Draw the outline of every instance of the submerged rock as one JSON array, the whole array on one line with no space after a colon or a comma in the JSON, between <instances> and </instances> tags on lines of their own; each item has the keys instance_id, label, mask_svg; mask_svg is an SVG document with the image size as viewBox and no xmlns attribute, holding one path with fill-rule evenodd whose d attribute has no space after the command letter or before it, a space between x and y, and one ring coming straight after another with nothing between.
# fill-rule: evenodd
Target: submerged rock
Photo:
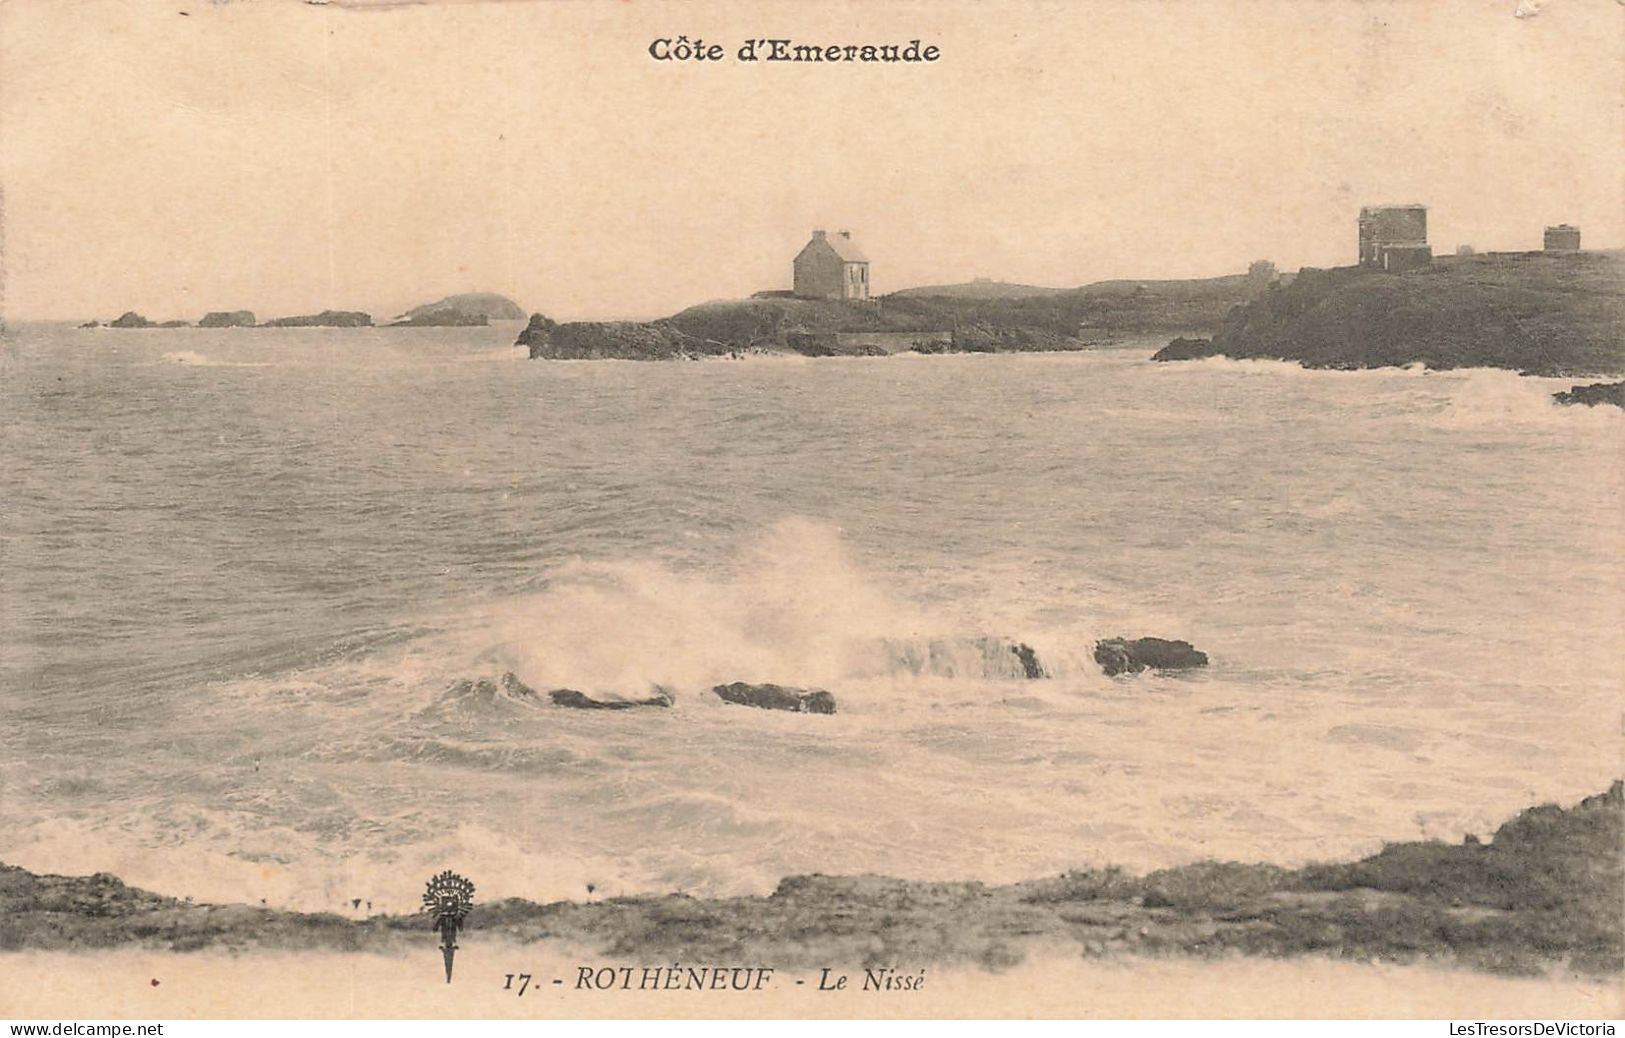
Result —
<instances>
[{"instance_id":1,"label":"submerged rock","mask_svg":"<svg viewBox=\"0 0 1625 1038\"><path fill-rule=\"evenodd\" d=\"M713 691L720 698L729 703L767 709L820 714L835 714L836 704L833 695L825 690L787 687L769 683L760 684L736 683L714 686Z\"/></svg>"},{"instance_id":2,"label":"submerged rock","mask_svg":"<svg viewBox=\"0 0 1625 1038\"><path fill-rule=\"evenodd\" d=\"M1208 666L1208 656L1185 641L1147 637L1136 639L1113 638L1097 641L1093 656L1109 677L1124 673L1137 673L1148 669L1163 670L1179 670Z\"/></svg>"},{"instance_id":3,"label":"submerged rock","mask_svg":"<svg viewBox=\"0 0 1625 1038\"><path fill-rule=\"evenodd\" d=\"M670 690L658 685L653 688L654 694L647 698L635 700L611 699L597 699L577 690L564 688L552 690L548 695L555 705L568 708L594 710L621 710L642 707L670 708L675 698Z\"/></svg>"},{"instance_id":4,"label":"submerged rock","mask_svg":"<svg viewBox=\"0 0 1625 1038\"><path fill-rule=\"evenodd\" d=\"M1625 409L1625 381L1611 383L1601 382L1585 385L1574 385L1569 390L1553 393L1553 399L1560 404L1593 406L1610 404Z\"/></svg>"}]
</instances>

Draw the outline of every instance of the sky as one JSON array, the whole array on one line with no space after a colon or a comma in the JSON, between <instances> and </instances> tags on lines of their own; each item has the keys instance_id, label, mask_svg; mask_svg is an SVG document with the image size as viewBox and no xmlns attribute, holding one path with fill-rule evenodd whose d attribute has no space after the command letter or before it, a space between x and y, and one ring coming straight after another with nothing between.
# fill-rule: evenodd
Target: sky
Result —
<instances>
[{"instance_id":1,"label":"sky","mask_svg":"<svg viewBox=\"0 0 1625 1038\"><path fill-rule=\"evenodd\" d=\"M790 284L790 261L814 228L850 229L870 258L875 292L982 277L1060 287L1109 278L1201 277L1240 271L1262 257L1287 270L1352 263L1359 205L1426 202L1435 252L1538 249L1544 224L1581 224L1587 248L1625 245L1625 2L1546 0L1533 17L1514 17L1517 0L1300 3L1290 0L1147 0L1089 3L651 3L638 0L389 4L205 0L8 0L0 6L0 187L4 187L4 318L103 320L132 308L157 321L237 308L268 317L338 307L386 316L454 291L494 290L558 319L644 318ZM742 63L730 58L743 40L768 36L815 43L924 42L941 48L938 62L912 65ZM730 61L655 62L649 42L679 35L724 43Z\"/></svg>"}]
</instances>

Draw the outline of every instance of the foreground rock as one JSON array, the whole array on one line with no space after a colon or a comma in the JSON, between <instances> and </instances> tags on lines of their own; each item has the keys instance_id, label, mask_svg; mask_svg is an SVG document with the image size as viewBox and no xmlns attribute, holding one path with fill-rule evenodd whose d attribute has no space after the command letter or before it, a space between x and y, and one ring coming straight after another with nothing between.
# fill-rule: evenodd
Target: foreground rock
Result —
<instances>
[{"instance_id":1,"label":"foreground rock","mask_svg":"<svg viewBox=\"0 0 1625 1038\"><path fill-rule=\"evenodd\" d=\"M1624 970L1625 875L1620 850L1625 828L1625 795L1619 782L1568 810L1551 805L1528 809L1501 827L1488 842L1404 842L1360 861L1290 870L1268 865L1204 862L1136 876L1115 868L1081 870L1008 885L909 881L876 876L785 878L771 896L705 900L679 894L540 904L516 898L476 906L465 924L472 934L519 943L553 941L559 949L588 949L613 961L747 962L787 970L880 963L1008 969L1034 948L1070 947L1088 958L1298 956L1398 963L1426 962L1503 974L1546 976L1562 972L1616 979ZM115 876L42 876L0 865L0 947L9 950L89 950L128 946L180 952L208 947L429 953L436 938L423 914L352 920L335 913L305 914L239 905L197 905L125 886Z\"/></svg>"},{"instance_id":2,"label":"foreground rock","mask_svg":"<svg viewBox=\"0 0 1625 1038\"><path fill-rule=\"evenodd\" d=\"M256 326L256 317L252 311L241 310L237 311L217 311L207 313L198 323L199 328L252 327Z\"/></svg>"},{"instance_id":3,"label":"foreground rock","mask_svg":"<svg viewBox=\"0 0 1625 1038\"><path fill-rule=\"evenodd\" d=\"M765 709L818 714L835 714L836 704L833 695L825 690L787 687L769 683L755 684L738 682L714 686L713 691L718 697L729 703Z\"/></svg>"},{"instance_id":4,"label":"foreground rock","mask_svg":"<svg viewBox=\"0 0 1625 1038\"><path fill-rule=\"evenodd\" d=\"M555 689L549 693L550 700L557 706L576 709L597 710L623 710L644 707L669 708L673 705L674 697L672 691L656 685L651 696L642 699L632 700L593 698L575 689Z\"/></svg>"},{"instance_id":5,"label":"foreground rock","mask_svg":"<svg viewBox=\"0 0 1625 1038\"><path fill-rule=\"evenodd\" d=\"M1147 637L1136 639L1113 638L1097 641L1094 650L1094 658L1108 676L1153 670L1179 670L1206 667L1209 661L1207 655L1184 641Z\"/></svg>"},{"instance_id":6,"label":"foreground rock","mask_svg":"<svg viewBox=\"0 0 1625 1038\"><path fill-rule=\"evenodd\" d=\"M1625 409L1625 381L1609 383L1602 382L1585 385L1575 385L1569 390L1553 394L1554 400L1561 404L1590 406L1609 405Z\"/></svg>"},{"instance_id":7,"label":"foreground rock","mask_svg":"<svg viewBox=\"0 0 1625 1038\"><path fill-rule=\"evenodd\" d=\"M265 322L259 327L369 327L373 325L372 317L364 312L325 310L317 314L275 318Z\"/></svg>"}]
</instances>

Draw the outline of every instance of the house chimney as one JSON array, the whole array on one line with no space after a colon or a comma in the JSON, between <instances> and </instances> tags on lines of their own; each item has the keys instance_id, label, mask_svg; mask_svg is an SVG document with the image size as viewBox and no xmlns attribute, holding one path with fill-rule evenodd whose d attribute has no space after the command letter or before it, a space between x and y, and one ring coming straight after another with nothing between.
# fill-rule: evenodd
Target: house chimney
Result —
<instances>
[{"instance_id":1,"label":"house chimney","mask_svg":"<svg viewBox=\"0 0 1625 1038\"><path fill-rule=\"evenodd\" d=\"M826 237L826 231L821 229L815 229L812 233L812 240L824 240Z\"/></svg>"},{"instance_id":2,"label":"house chimney","mask_svg":"<svg viewBox=\"0 0 1625 1038\"><path fill-rule=\"evenodd\" d=\"M850 239L851 235L849 230L842 230L838 232L843 239Z\"/></svg>"}]
</instances>

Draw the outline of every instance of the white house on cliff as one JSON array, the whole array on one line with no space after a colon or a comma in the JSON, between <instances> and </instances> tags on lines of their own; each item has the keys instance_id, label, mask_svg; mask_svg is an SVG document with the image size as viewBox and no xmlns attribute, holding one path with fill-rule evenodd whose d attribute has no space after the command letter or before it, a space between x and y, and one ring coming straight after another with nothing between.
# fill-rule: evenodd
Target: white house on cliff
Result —
<instances>
[{"instance_id":1,"label":"white house on cliff","mask_svg":"<svg viewBox=\"0 0 1625 1038\"><path fill-rule=\"evenodd\" d=\"M796 297L844 300L865 300L870 297L869 262L853 241L849 232L844 230L831 237L823 230L814 230L810 240L793 260L793 292Z\"/></svg>"}]
</instances>

